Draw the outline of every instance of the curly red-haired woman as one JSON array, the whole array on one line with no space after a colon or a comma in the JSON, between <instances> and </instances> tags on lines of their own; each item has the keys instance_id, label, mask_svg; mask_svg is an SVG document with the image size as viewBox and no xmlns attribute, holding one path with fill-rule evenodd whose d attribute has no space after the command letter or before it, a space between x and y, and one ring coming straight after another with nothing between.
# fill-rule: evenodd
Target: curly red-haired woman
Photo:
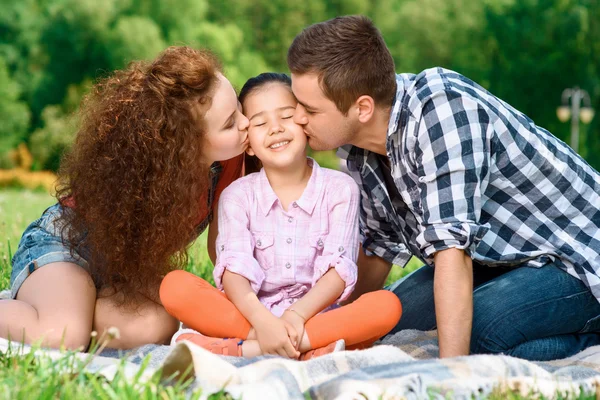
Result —
<instances>
[{"instance_id":1,"label":"curly red-haired woman","mask_svg":"<svg viewBox=\"0 0 600 400\"><path fill-rule=\"evenodd\" d=\"M118 327L120 335L108 344L114 348L129 348L148 343L162 343L168 341L177 328L178 322L166 312L160 303L158 291L162 277L171 270L183 267L187 261L187 247L210 223L208 247L210 256L214 260L214 240L216 236L215 209L220 191L243 173L243 153L247 146L247 118L241 114L234 89L222 74L218 60L208 52L185 47L170 47L151 63L138 62L98 83L81 106L81 125L72 150L62 162L57 190L58 202L27 228L12 261L11 288L13 299L0 301L0 337L31 343L40 340L47 347L87 348L93 330L100 335L110 327Z\"/></svg>"}]
</instances>

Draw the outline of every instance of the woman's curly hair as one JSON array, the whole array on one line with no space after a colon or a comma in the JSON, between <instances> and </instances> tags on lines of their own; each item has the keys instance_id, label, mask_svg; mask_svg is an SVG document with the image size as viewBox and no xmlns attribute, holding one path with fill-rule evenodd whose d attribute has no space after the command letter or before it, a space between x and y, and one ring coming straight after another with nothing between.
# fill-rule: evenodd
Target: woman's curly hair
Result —
<instances>
[{"instance_id":1,"label":"woman's curly hair","mask_svg":"<svg viewBox=\"0 0 600 400\"><path fill-rule=\"evenodd\" d=\"M187 262L187 247L194 237L196 225L206 205L210 165L200 156L205 130L203 118L211 103L221 69L219 62L210 52L185 47L169 47L153 62L136 62L98 83L84 100L80 112L80 127L73 147L63 160L60 168L57 196L66 211L62 213L63 239L73 251L84 247L89 253L89 262L97 287L123 293L122 305L136 305L145 297L157 301L160 281L169 270L183 267Z\"/></svg>"}]
</instances>

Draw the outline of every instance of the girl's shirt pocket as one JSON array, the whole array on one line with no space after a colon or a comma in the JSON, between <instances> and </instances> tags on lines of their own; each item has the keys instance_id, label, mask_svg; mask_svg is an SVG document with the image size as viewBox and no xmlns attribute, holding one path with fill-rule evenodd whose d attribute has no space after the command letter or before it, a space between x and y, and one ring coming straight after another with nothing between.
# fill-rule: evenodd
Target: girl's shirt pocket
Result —
<instances>
[{"instance_id":1,"label":"girl's shirt pocket","mask_svg":"<svg viewBox=\"0 0 600 400\"><path fill-rule=\"evenodd\" d=\"M252 232L252 237L254 244L254 256L260 266L264 270L268 270L272 268L275 264L275 234L271 232Z\"/></svg>"}]
</instances>

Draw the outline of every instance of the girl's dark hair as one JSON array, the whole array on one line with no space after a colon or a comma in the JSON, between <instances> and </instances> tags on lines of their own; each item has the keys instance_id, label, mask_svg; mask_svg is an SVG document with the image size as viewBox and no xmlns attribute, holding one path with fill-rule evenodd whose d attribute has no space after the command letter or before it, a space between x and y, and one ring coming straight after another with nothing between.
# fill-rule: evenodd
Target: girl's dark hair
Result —
<instances>
[{"instance_id":1,"label":"girl's dark hair","mask_svg":"<svg viewBox=\"0 0 600 400\"><path fill-rule=\"evenodd\" d=\"M245 83L240 92L238 98L241 104L243 105L245 99L251 94L259 90L269 84L276 83L280 83L290 88L291 92L291 79L287 74L268 72L266 73L262 73L250 79ZM245 174L247 174L259 171L262 166L259 159L255 156L251 156L246 153L245 156Z\"/></svg>"},{"instance_id":2,"label":"girl's dark hair","mask_svg":"<svg viewBox=\"0 0 600 400\"><path fill-rule=\"evenodd\" d=\"M287 74L279 73L268 72L266 73L262 73L254 77L249 79L244 85L241 90L238 97L240 102L242 105L246 97L250 94L258 90L264 86L268 84L275 83L281 83L291 88L291 79Z\"/></svg>"}]
</instances>

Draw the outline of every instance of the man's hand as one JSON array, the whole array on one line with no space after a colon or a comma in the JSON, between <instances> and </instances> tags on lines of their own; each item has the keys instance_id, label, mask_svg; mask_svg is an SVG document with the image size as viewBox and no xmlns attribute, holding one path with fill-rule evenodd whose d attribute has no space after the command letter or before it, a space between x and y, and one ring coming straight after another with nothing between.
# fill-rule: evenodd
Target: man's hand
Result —
<instances>
[{"instance_id":1,"label":"man's hand","mask_svg":"<svg viewBox=\"0 0 600 400\"><path fill-rule=\"evenodd\" d=\"M280 318L292 326L294 331L292 336L290 334L290 339L296 350L298 350L305 330L305 326L306 320L295 311L288 309L283 314Z\"/></svg>"},{"instance_id":2,"label":"man's hand","mask_svg":"<svg viewBox=\"0 0 600 400\"><path fill-rule=\"evenodd\" d=\"M469 353L473 313L473 271L471 258L462 250L451 248L434 254L435 273L434 278L434 295L436 318L437 322L440 354L441 358L468 355Z\"/></svg>"},{"instance_id":3,"label":"man's hand","mask_svg":"<svg viewBox=\"0 0 600 400\"><path fill-rule=\"evenodd\" d=\"M285 320L276 317L267 311L259 317L255 318L253 327L255 331L258 342L261 349L264 354L271 354L278 355L289 358L297 358L301 355L296 349L292 343L291 337L297 337L297 334L292 324Z\"/></svg>"}]
</instances>

